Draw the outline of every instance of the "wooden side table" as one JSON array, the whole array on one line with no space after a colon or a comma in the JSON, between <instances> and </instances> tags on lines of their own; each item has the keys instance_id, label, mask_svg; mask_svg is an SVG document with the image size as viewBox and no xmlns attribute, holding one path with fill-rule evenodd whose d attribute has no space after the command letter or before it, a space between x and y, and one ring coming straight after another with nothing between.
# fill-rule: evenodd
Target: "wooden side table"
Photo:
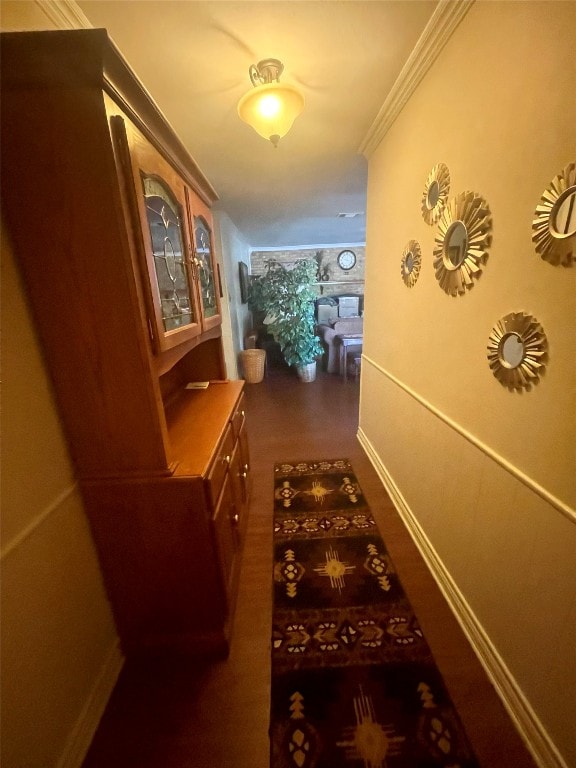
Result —
<instances>
[{"instance_id":1,"label":"wooden side table","mask_svg":"<svg viewBox=\"0 0 576 768\"><path fill-rule=\"evenodd\" d=\"M347 349L351 346L362 346L363 342L363 334L338 334L335 338L337 339L340 345L340 359L339 359L340 375L344 376L344 381L347 381Z\"/></svg>"}]
</instances>

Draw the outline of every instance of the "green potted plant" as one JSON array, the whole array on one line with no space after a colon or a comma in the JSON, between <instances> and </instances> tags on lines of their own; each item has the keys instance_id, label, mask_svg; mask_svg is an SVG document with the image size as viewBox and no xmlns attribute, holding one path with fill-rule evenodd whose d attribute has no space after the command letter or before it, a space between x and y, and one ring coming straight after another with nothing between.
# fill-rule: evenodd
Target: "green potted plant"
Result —
<instances>
[{"instance_id":1,"label":"green potted plant","mask_svg":"<svg viewBox=\"0 0 576 768\"><path fill-rule=\"evenodd\" d=\"M253 277L250 285L249 300L250 310L265 314L263 322L280 346L282 354L288 365L295 367L302 381L314 381L316 374L316 359L324 352L314 328L314 300L316 296L313 285L316 279L317 265L313 259L298 261L293 269L288 270L276 261L269 262L265 275Z\"/></svg>"}]
</instances>

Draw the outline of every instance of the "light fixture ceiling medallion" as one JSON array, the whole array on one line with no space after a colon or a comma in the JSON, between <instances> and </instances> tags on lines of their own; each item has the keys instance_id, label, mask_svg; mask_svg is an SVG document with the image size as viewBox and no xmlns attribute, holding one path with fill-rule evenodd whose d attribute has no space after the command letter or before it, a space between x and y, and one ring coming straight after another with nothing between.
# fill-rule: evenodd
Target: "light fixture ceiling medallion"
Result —
<instances>
[{"instance_id":1,"label":"light fixture ceiling medallion","mask_svg":"<svg viewBox=\"0 0 576 768\"><path fill-rule=\"evenodd\" d=\"M261 61L256 65L251 65L249 72L250 78L254 88L243 96L238 103L238 113L241 119L248 124L262 137L271 141L276 148L279 141L290 129L294 121L304 108L304 97L295 87L279 83L279 78L284 68L282 63L277 59L269 58Z\"/></svg>"}]
</instances>

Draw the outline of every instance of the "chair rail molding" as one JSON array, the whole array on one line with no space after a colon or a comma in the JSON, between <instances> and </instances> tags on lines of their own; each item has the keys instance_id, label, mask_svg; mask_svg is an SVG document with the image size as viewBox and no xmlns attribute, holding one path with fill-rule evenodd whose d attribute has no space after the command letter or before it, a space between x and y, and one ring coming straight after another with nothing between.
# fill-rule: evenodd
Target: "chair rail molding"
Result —
<instances>
[{"instance_id":1,"label":"chair rail molding","mask_svg":"<svg viewBox=\"0 0 576 768\"><path fill-rule=\"evenodd\" d=\"M493 643L439 556L365 432L359 427L357 438L382 482L401 518L476 655L481 663L516 727L526 744L539 768L569 768L553 741Z\"/></svg>"},{"instance_id":2,"label":"chair rail molding","mask_svg":"<svg viewBox=\"0 0 576 768\"><path fill-rule=\"evenodd\" d=\"M473 5L474 0L440 0L435 10L394 84L359 148L359 153L369 158L388 131L406 103L449 39L458 25Z\"/></svg>"},{"instance_id":3,"label":"chair rail molding","mask_svg":"<svg viewBox=\"0 0 576 768\"><path fill-rule=\"evenodd\" d=\"M65 29L92 28L92 24L74 0L35 0L35 3L44 14L50 19L57 29Z\"/></svg>"},{"instance_id":4,"label":"chair rail molding","mask_svg":"<svg viewBox=\"0 0 576 768\"><path fill-rule=\"evenodd\" d=\"M364 353L363 357L367 363L376 369L451 428L457 432L469 442L488 456L518 480L565 516L571 522L576 524L576 511L569 504L558 498L474 435L433 405L403 382Z\"/></svg>"},{"instance_id":5,"label":"chair rail molding","mask_svg":"<svg viewBox=\"0 0 576 768\"><path fill-rule=\"evenodd\" d=\"M79 491L77 482L74 482L63 490L13 538L4 545L0 551L0 562L2 562L39 528L49 517L61 507L68 498Z\"/></svg>"}]
</instances>

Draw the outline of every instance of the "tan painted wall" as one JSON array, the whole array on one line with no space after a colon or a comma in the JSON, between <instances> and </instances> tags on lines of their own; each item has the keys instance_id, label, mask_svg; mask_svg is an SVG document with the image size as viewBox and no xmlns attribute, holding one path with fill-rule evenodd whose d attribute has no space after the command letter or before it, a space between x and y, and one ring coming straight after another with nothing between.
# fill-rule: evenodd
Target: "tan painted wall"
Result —
<instances>
[{"instance_id":1,"label":"tan painted wall","mask_svg":"<svg viewBox=\"0 0 576 768\"><path fill-rule=\"evenodd\" d=\"M217 237L217 254L223 266L225 298L223 302L223 313L227 311L230 318L230 333L228 337L226 327L223 327L223 338L228 378L239 378L238 364L239 353L244 347L244 339L251 326L251 315L246 304L242 304L241 297L239 271L238 265L241 260L248 265L250 258L250 246L227 214L221 210L214 213L215 226Z\"/></svg>"},{"instance_id":2,"label":"tan painted wall","mask_svg":"<svg viewBox=\"0 0 576 768\"><path fill-rule=\"evenodd\" d=\"M576 155L576 60L574 56L575 2L476 2L369 160L369 174L364 353L360 425L377 463L395 486L406 516L422 534L478 628L487 634L487 646L511 673L514 691L520 688L525 730L538 729L540 723L570 765L576 765L574 685L576 681L573 629L576 624L576 518L569 515L576 502L576 365L576 270L550 266L535 254L531 240L532 215L545 187ZM487 199L493 216L493 242L487 264L477 284L464 296L450 297L439 288L431 261L435 229L424 222L419 207L429 169L442 160L451 170L451 196L470 189ZM540 383L529 392L512 393L498 383L487 366L486 347L490 330L501 316L524 309L541 321L549 341L550 361ZM409 239L420 241L424 261L418 282L409 290L400 279L400 257Z\"/></svg>"},{"instance_id":3,"label":"tan painted wall","mask_svg":"<svg viewBox=\"0 0 576 768\"><path fill-rule=\"evenodd\" d=\"M35 335L31 325L23 291L10 250L3 237L2 248L2 590L2 765L47 768L65 758L71 766L77 753L87 746L121 665L116 632L104 590L95 552Z\"/></svg>"},{"instance_id":4,"label":"tan painted wall","mask_svg":"<svg viewBox=\"0 0 576 768\"><path fill-rule=\"evenodd\" d=\"M1 764L7 768L47 768L79 765L117 676L121 662L116 633L72 468L18 273L3 226L2 231L2 587L2 632L1 655L2 677L2 741ZM2 3L2 29L51 28L51 24L33 3Z\"/></svg>"}]
</instances>

